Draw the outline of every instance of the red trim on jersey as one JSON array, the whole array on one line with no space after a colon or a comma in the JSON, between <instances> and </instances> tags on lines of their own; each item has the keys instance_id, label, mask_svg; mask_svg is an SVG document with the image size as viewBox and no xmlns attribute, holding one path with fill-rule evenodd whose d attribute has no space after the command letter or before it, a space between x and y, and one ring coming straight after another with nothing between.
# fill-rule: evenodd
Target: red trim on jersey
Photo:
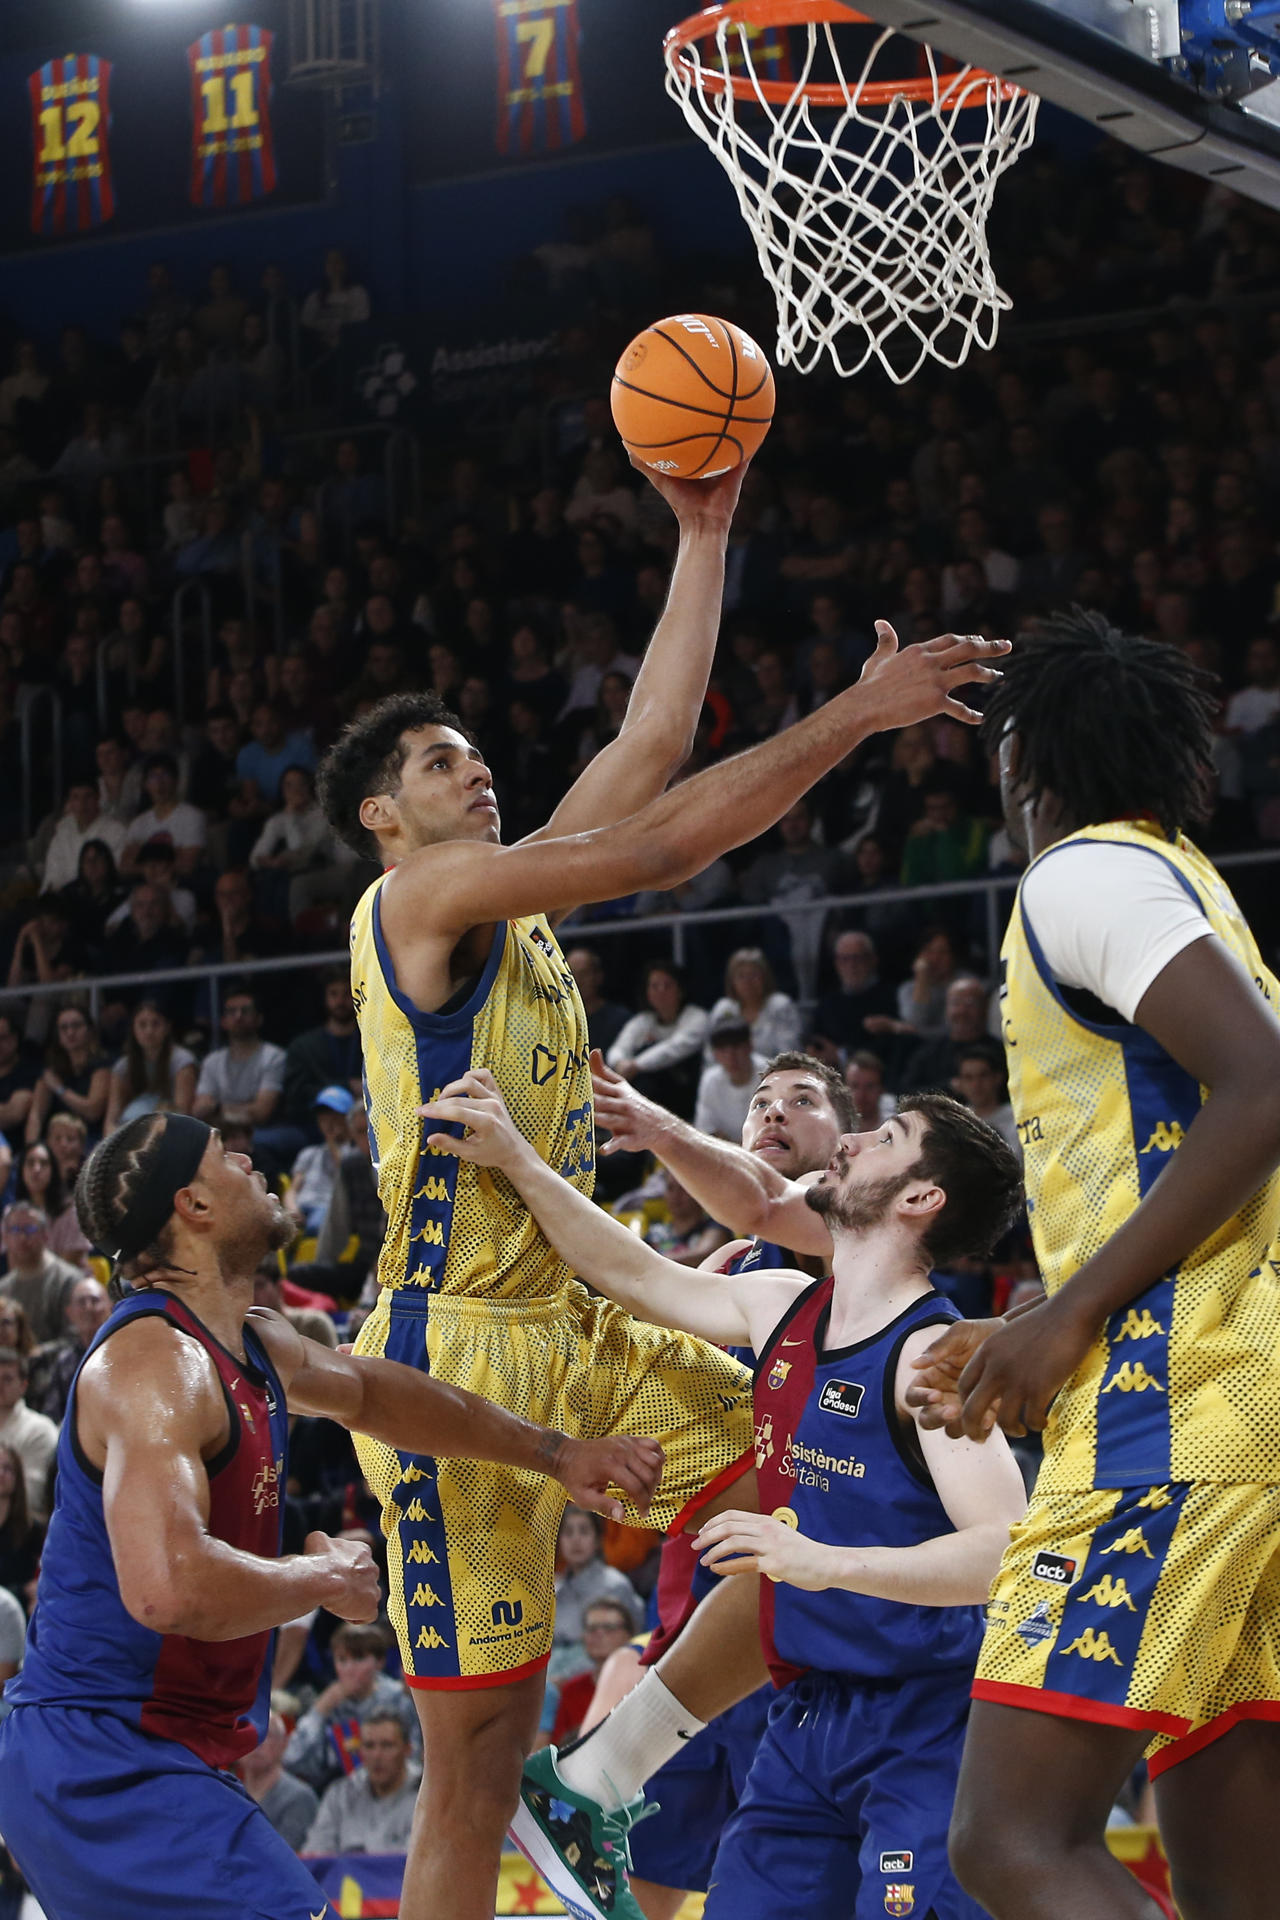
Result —
<instances>
[{"instance_id":1,"label":"red trim on jersey","mask_svg":"<svg viewBox=\"0 0 1280 1920\"><path fill-rule=\"evenodd\" d=\"M1149 1774L1153 1779L1201 1751L1232 1730L1234 1726L1246 1721L1280 1722L1280 1702L1273 1700L1257 1700L1237 1703L1204 1725L1178 1739L1176 1745L1162 1751L1147 1761Z\"/></svg>"},{"instance_id":2,"label":"red trim on jersey","mask_svg":"<svg viewBox=\"0 0 1280 1920\"><path fill-rule=\"evenodd\" d=\"M745 1450L741 1456L712 1480L687 1502L667 1528L667 1535L672 1536L683 1532L692 1518L714 1497L745 1474L754 1463L754 1445Z\"/></svg>"},{"instance_id":3,"label":"red trim on jersey","mask_svg":"<svg viewBox=\"0 0 1280 1920\"><path fill-rule=\"evenodd\" d=\"M1180 1739L1190 1724L1185 1718L1155 1711L1140 1711L1125 1706L1099 1702L1057 1691L976 1678L970 1691L972 1698L1034 1711L1053 1716L1168 1734Z\"/></svg>"},{"instance_id":4,"label":"red trim on jersey","mask_svg":"<svg viewBox=\"0 0 1280 1920\"><path fill-rule=\"evenodd\" d=\"M551 1657L549 1652L518 1667L500 1673L472 1676L443 1676L439 1677L403 1675L404 1683L411 1688L426 1690L469 1690L501 1686L513 1683L545 1668Z\"/></svg>"}]
</instances>

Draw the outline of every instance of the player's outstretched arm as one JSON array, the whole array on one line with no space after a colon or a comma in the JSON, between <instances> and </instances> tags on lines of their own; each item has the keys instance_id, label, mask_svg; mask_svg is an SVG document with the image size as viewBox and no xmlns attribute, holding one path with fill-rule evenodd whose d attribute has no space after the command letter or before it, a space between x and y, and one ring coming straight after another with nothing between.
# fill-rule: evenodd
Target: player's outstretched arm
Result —
<instances>
[{"instance_id":1,"label":"player's outstretched arm","mask_svg":"<svg viewBox=\"0 0 1280 1920\"><path fill-rule=\"evenodd\" d=\"M646 1512L657 1486L665 1455L657 1440L629 1435L579 1441L528 1421L475 1394L390 1360L339 1353L301 1336L281 1315L254 1309L254 1325L268 1347L286 1391L290 1411L324 1416L403 1452L487 1460L548 1475L562 1483L572 1501L621 1522L627 1514L611 1488L628 1493L641 1513Z\"/></svg>"},{"instance_id":2,"label":"player's outstretched arm","mask_svg":"<svg viewBox=\"0 0 1280 1920\"><path fill-rule=\"evenodd\" d=\"M691 753L717 643L723 594L726 543L748 463L743 463L715 480L681 481L639 469L670 505L679 523L679 545L664 611L647 645L619 736L589 763L542 830L530 838L557 837L616 822L643 807L660 794Z\"/></svg>"},{"instance_id":3,"label":"player's outstretched arm","mask_svg":"<svg viewBox=\"0 0 1280 1920\"><path fill-rule=\"evenodd\" d=\"M945 713L974 722L979 718L955 696L964 685L996 679L999 671L983 663L1007 651L1007 642L949 635L899 651L893 628L879 621L877 647L857 684L790 728L737 757L708 768L615 825L570 835L529 840L511 846L455 840L420 849L400 862L382 888L382 922L394 950L397 939L457 937L477 926L538 913L560 913L580 904L612 899L646 888L667 888L700 872L720 855L759 836L821 777L870 734Z\"/></svg>"},{"instance_id":4,"label":"player's outstretched arm","mask_svg":"<svg viewBox=\"0 0 1280 1920\"><path fill-rule=\"evenodd\" d=\"M1179 1264L1248 1202L1280 1162L1280 1021L1240 963L1217 938L1205 937L1184 948L1158 975L1136 1008L1135 1020L1209 1095L1165 1169L1124 1225L1054 1295L998 1325L969 1357L948 1397L949 1362L961 1351L963 1322L943 1335L921 1384L939 1394L930 1418L948 1418L948 1429L980 1439L995 1419L1010 1434L1043 1429L1053 1397L1084 1359L1106 1320Z\"/></svg>"},{"instance_id":5,"label":"player's outstretched arm","mask_svg":"<svg viewBox=\"0 0 1280 1920\"><path fill-rule=\"evenodd\" d=\"M103 1473L104 1515L121 1598L132 1618L155 1632L211 1641L231 1640L271 1629L321 1605L352 1621L372 1621L380 1607L378 1577L367 1545L311 1534L303 1554L267 1560L235 1548L209 1534L209 1485L204 1461L225 1438L227 1419L222 1393L206 1356L158 1319L146 1318L121 1331L86 1363L77 1386L78 1433L87 1456Z\"/></svg>"},{"instance_id":6,"label":"player's outstretched arm","mask_svg":"<svg viewBox=\"0 0 1280 1920\"><path fill-rule=\"evenodd\" d=\"M833 1244L825 1221L808 1207L804 1198L810 1181L792 1181L755 1155L728 1141L710 1137L640 1093L607 1065L597 1049L590 1056L596 1121L612 1136L601 1151L652 1151L709 1213L736 1234L759 1237L796 1252L830 1258Z\"/></svg>"},{"instance_id":7,"label":"player's outstretched arm","mask_svg":"<svg viewBox=\"0 0 1280 1920\"><path fill-rule=\"evenodd\" d=\"M482 1070L468 1072L419 1112L430 1121L461 1124L471 1130L461 1139L445 1133L428 1134L426 1146L496 1169L514 1185L563 1259L587 1282L642 1319L723 1344L750 1344L757 1335L772 1328L809 1278L793 1274L741 1277L704 1271L695 1284L687 1268L660 1255L555 1173L515 1128L492 1075Z\"/></svg>"}]
</instances>

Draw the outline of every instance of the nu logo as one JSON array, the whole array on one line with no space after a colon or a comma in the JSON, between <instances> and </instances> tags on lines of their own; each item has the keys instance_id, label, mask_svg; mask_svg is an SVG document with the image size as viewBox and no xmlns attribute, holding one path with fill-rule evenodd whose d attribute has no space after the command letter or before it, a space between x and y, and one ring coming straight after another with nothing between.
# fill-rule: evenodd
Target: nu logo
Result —
<instances>
[{"instance_id":1,"label":"nu logo","mask_svg":"<svg viewBox=\"0 0 1280 1920\"><path fill-rule=\"evenodd\" d=\"M433 1626L429 1629L424 1627L420 1632L414 1644L417 1649L437 1650L441 1648L448 1647L450 1643L441 1636Z\"/></svg>"},{"instance_id":2,"label":"nu logo","mask_svg":"<svg viewBox=\"0 0 1280 1920\"><path fill-rule=\"evenodd\" d=\"M1136 1612L1136 1608L1123 1577L1114 1578L1108 1573L1102 1576L1088 1592L1081 1596L1083 1601L1090 1601L1113 1610L1122 1606Z\"/></svg>"},{"instance_id":3,"label":"nu logo","mask_svg":"<svg viewBox=\"0 0 1280 1920\"><path fill-rule=\"evenodd\" d=\"M523 1618L523 1602L518 1600L498 1600L492 1604L491 1613L493 1626L519 1626Z\"/></svg>"},{"instance_id":4,"label":"nu logo","mask_svg":"<svg viewBox=\"0 0 1280 1920\"><path fill-rule=\"evenodd\" d=\"M439 1564L438 1557L423 1540L414 1540L410 1545L406 1558L410 1563L421 1564Z\"/></svg>"},{"instance_id":5,"label":"nu logo","mask_svg":"<svg viewBox=\"0 0 1280 1920\"><path fill-rule=\"evenodd\" d=\"M1149 1139L1140 1152L1144 1155L1153 1151L1164 1153L1173 1151L1181 1145L1184 1137L1184 1131L1180 1123L1175 1121L1170 1123L1160 1121L1155 1127Z\"/></svg>"},{"instance_id":6,"label":"nu logo","mask_svg":"<svg viewBox=\"0 0 1280 1920\"><path fill-rule=\"evenodd\" d=\"M444 1177L430 1175L413 1196L413 1200L447 1201L450 1197L447 1181Z\"/></svg>"},{"instance_id":7,"label":"nu logo","mask_svg":"<svg viewBox=\"0 0 1280 1920\"><path fill-rule=\"evenodd\" d=\"M416 1607L424 1607L443 1606L445 1603L429 1584L418 1583L409 1604Z\"/></svg>"},{"instance_id":8,"label":"nu logo","mask_svg":"<svg viewBox=\"0 0 1280 1920\"><path fill-rule=\"evenodd\" d=\"M1143 1535L1140 1527L1132 1527L1109 1546L1100 1550L1103 1555L1121 1552L1131 1555L1141 1553L1150 1560L1154 1557Z\"/></svg>"},{"instance_id":9,"label":"nu logo","mask_svg":"<svg viewBox=\"0 0 1280 1920\"><path fill-rule=\"evenodd\" d=\"M1116 1389L1124 1393L1135 1392L1140 1393L1150 1388L1160 1392L1165 1390L1159 1381L1149 1374L1141 1361L1131 1362L1126 1361L1103 1389L1104 1394Z\"/></svg>"},{"instance_id":10,"label":"nu logo","mask_svg":"<svg viewBox=\"0 0 1280 1920\"><path fill-rule=\"evenodd\" d=\"M1082 1634L1064 1651L1068 1654L1077 1653L1080 1657L1098 1662L1109 1660L1118 1666L1122 1664L1118 1655L1110 1643L1108 1635L1104 1630L1095 1634L1094 1629L1086 1628Z\"/></svg>"},{"instance_id":11,"label":"nu logo","mask_svg":"<svg viewBox=\"0 0 1280 1920\"><path fill-rule=\"evenodd\" d=\"M1148 1309L1144 1308L1141 1314L1131 1306L1115 1336L1116 1340L1129 1339L1143 1339L1156 1335L1162 1335L1166 1332L1164 1326L1154 1318Z\"/></svg>"}]
</instances>

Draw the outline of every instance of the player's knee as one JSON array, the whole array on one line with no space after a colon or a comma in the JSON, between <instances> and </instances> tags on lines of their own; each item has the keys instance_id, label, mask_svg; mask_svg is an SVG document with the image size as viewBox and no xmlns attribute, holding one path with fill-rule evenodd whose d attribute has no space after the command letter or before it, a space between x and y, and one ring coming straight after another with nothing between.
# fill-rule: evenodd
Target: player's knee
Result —
<instances>
[{"instance_id":1,"label":"player's knee","mask_svg":"<svg viewBox=\"0 0 1280 1920\"><path fill-rule=\"evenodd\" d=\"M1009 1902L1012 1893L1020 1883L1018 1838L1002 1821L988 1817L980 1808L957 1801L948 1835L948 1851L952 1871L964 1890L1000 1920L1014 1911ZM1026 1864L1034 1877L1036 1863L1032 1857Z\"/></svg>"}]
</instances>

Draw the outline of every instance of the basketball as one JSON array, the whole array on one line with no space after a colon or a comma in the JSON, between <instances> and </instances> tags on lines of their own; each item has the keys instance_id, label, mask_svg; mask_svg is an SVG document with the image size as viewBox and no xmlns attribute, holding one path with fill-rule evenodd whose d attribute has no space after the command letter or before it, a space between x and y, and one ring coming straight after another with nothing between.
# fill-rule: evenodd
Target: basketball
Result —
<instances>
[{"instance_id":1,"label":"basketball","mask_svg":"<svg viewBox=\"0 0 1280 1920\"><path fill-rule=\"evenodd\" d=\"M770 429L775 403L774 375L762 348L739 327L716 317L682 313L656 322L633 339L617 362L611 388L612 417L629 454L653 471L681 478L713 478L754 454Z\"/></svg>"}]
</instances>

